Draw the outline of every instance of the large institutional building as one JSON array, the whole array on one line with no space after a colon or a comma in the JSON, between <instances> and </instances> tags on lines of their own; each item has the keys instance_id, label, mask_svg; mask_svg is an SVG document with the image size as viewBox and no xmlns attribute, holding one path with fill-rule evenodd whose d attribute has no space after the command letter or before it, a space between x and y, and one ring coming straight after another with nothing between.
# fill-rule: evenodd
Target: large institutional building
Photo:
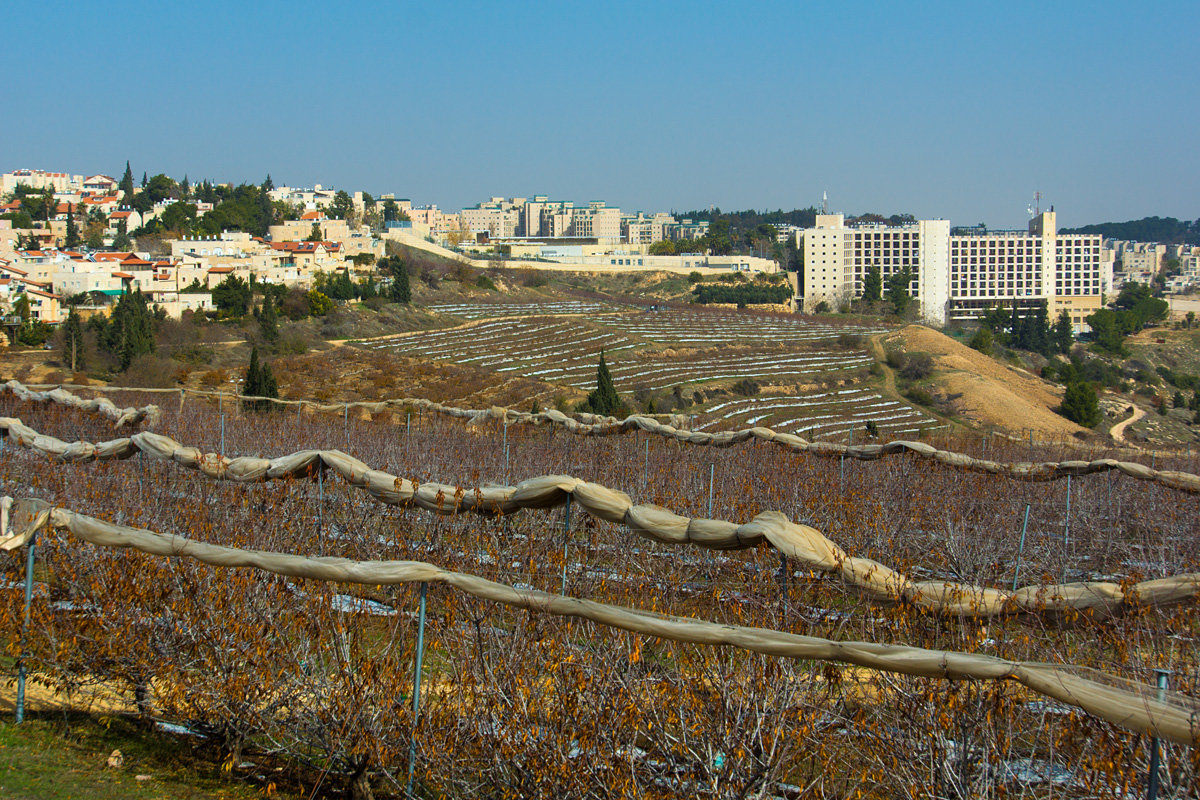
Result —
<instances>
[{"instance_id":1,"label":"large institutional building","mask_svg":"<svg viewBox=\"0 0 1200 800\"><path fill-rule=\"evenodd\" d=\"M936 324L978 318L990 307L1031 307L1046 299L1052 319L1066 309L1077 332L1086 329L1085 317L1101 307L1101 237L1097 235L1059 235L1054 210L1035 215L1026 231L952 231L947 220L923 220L901 226L847 226L842 214L819 214L814 227L797 233L797 246L804 254L804 309L812 312L822 302L834 308L862 294L864 277L871 268L878 268L885 286L889 277L908 269L912 276L909 291L919 305L921 317Z\"/></svg>"}]
</instances>

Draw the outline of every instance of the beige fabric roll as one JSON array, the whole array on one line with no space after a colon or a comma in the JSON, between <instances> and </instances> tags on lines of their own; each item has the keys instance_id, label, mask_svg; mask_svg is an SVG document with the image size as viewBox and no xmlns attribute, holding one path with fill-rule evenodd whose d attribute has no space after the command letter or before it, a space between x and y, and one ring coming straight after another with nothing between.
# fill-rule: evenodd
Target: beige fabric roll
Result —
<instances>
[{"instance_id":1,"label":"beige fabric roll","mask_svg":"<svg viewBox=\"0 0 1200 800\"><path fill-rule=\"evenodd\" d=\"M479 598L537 612L582 618L603 625L645 635L701 645L730 646L779 657L841 662L894 673L945 679L1013 680L1039 693L1084 710L1115 725L1191 747L1200 743L1200 705L1193 699L1170 691L1162 701L1155 698L1150 687L1092 670L1063 665L1011 661L990 656L859 641L841 641L651 613L635 609L506 585L475 576L447 571L427 563L411 561L357 561L333 557L314 558L282 553L241 550L109 523L34 500L14 502L10 517L19 532L0 545L7 549L23 544L41 527L48 524L101 547L131 548L153 555L190 558L222 568L249 567L281 575L319 580L374 585L419 582L441 582ZM958 592L945 584L939 589L929 586L927 591Z\"/></svg>"},{"instance_id":2,"label":"beige fabric roll","mask_svg":"<svg viewBox=\"0 0 1200 800\"><path fill-rule=\"evenodd\" d=\"M1013 613L1056 613L1071 609L1103 616L1119 612L1126 603L1165 605L1185 602L1200 595L1200 575L1185 574L1135 585L1127 598L1119 585L1102 581L1053 587L1032 586L1013 593L990 587L943 581L913 582L891 568L870 559L852 557L814 528L793 522L778 511L765 511L746 523L688 518L656 505L634 504L629 494L564 475L539 476L522 481L516 486L459 487L435 482L419 485L378 470L340 451L303 451L271 459L252 457L229 458L183 446L166 436L143 431L129 438L94 444L79 442L70 444L42 435L15 419L0 417L0 427L13 440L49 457L68 462L131 457L139 452L196 469L214 479L248 482L308 476L316 469L330 469L357 488L388 504L416 506L439 514L471 512L508 515L524 509L547 509L564 505L569 498L594 517L625 526L650 540L675 545L690 544L715 549L735 549L755 546L765 539L773 548L811 568L836 575L875 599L907 600L928 611L949 616L982 617Z\"/></svg>"}]
</instances>

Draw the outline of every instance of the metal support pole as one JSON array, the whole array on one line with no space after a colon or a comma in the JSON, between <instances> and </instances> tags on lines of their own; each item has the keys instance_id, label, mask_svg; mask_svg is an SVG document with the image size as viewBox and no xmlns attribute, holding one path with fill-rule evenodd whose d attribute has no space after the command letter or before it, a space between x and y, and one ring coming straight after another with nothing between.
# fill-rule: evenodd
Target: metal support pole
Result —
<instances>
[{"instance_id":1,"label":"metal support pole","mask_svg":"<svg viewBox=\"0 0 1200 800\"><path fill-rule=\"evenodd\" d=\"M1064 547L1069 550L1070 544L1070 522L1071 500L1072 476L1068 474L1067 479L1066 514L1064 533Z\"/></svg>"},{"instance_id":2,"label":"metal support pole","mask_svg":"<svg viewBox=\"0 0 1200 800\"><path fill-rule=\"evenodd\" d=\"M223 459L225 456L225 416L222 408L220 418L220 452Z\"/></svg>"},{"instance_id":3,"label":"metal support pole","mask_svg":"<svg viewBox=\"0 0 1200 800\"><path fill-rule=\"evenodd\" d=\"M647 435L645 439L643 469L643 474L642 489L645 491L647 484L648 458L649 452L649 435Z\"/></svg>"},{"instance_id":4,"label":"metal support pole","mask_svg":"<svg viewBox=\"0 0 1200 800\"><path fill-rule=\"evenodd\" d=\"M839 457L839 492L843 491L844 485L844 471L845 457L844 454Z\"/></svg>"},{"instance_id":5,"label":"metal support pole","mask_svg":"<svg viewBox=\"0 0 1200 800\"><path fill-rule=\"evenodd\" d=\"M348 424L348 418L349 404L347 403L344 407L344 435L347 448L349 443Z\"/></svg>"},{"instance_id":6,"label":"metal support pole","mask_svg":"<svg viewBox=\"0 0 1200 800\"><path fill-rule=\"evenodd\" d=\"M560 594L566 595L565 587L567 578L567 567L568 549L570 538L571 512L571 507L572 495L568 492L566 501L564 523L563 568L561 589Z\"/></svg>"},{"instance_id":7,"label":"metal support pole","mask_svg":"<svg viewBox=\"0 0 1200 800\"><path fill-rule=\"evenodd\" d=\"M1017 588L1020 569L1022 564L1024 546L1025 546L1027 528L1030 511L1030 505L1028 502L1025 507L1024 518L1020 539L1012 586L1012 590L1015 592Z\"/></svg>"},{"instance_id":8,"label":"metal support pole","mask_svg":"<svg viewBox=\"0 0 1200 800\"><path fill-rule=\"evenodd\" d=\"M323 462L318 464L318 539L320 555L324 556L323 523Z\"/></svg>"},{"instance_id":9,"label":"metal support pole","mask_svg":"<svg viewBox=\"0 0 1200 800\"><path fill-rule=\"evenodd\" d=\"M413 687L413 728L409 751L409 762L407 786L407 796L412 799L416 751L416 744L417 726L419 718L420 690L424 643L424 632L426 616L426 608L427 582L421 582L419 606L417 647L414 664Z\"/></svg>"},{"instance_id":10,"label":"metal support pole","mask_svg":"<svg viewBox=\"0 0 1200 800\"><path fill-rule=\"evenodd\" d=\"M507 411L506 413L503 429L503 443L502 447L505 463L505 482L507 482L509 474L509 459L508 436L508 426Z\"/></svg>"},{"instance_id":11,"label":"metal support pole","mask_svg":"<svg viewBox=\"0 0 1200 800\"><path fill-rule=\"evenodd\" d=\"M713 502L714 488L715 468L715 464L710 464L710 483L708 497L708 517L711 519L713 515Z\"/></svg>"},{"instance_id":12,"label":"metal support pole","mask_svg":"<svg viewBox=\"0 0 1200 800\"><path fill-rule=\"evenodd\" d=\"M18 666L18 675L15 723L20 724L24 721L26 674L26 643L27 633L31 620L31 608L33 585L33 571L35 559L36 538L36 532L28 544L25 574L24 614L21 632L21 651Z\"/></svg>"},{"instance_id":13,"label":"metal support pole","mask_svg":"<svg viewBox=\"0 0 1200 800\"><path fill-rule=\"evenodd\" d=\"M1152 737L1150 743L1150 761L1147 786L1147 800L1156 800L1159 786L1159 776L1160 750L1158 737ZM1170 671L1163 669L1155 669L1157 690L1157 700L1161 703L1164 699L1168 678Z\"/></svg>"}]
</instances>

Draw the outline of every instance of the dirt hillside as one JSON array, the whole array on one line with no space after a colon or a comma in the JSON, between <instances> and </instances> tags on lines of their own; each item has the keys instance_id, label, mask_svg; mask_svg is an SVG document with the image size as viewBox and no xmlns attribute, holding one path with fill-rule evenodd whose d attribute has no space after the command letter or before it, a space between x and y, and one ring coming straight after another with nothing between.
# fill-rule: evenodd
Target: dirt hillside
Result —
<instances>
[{"instance_id":1,"label":"dirt hillside","mask_svg":"<svg viewBox=\"0 0 1200 800\"><path fill-rule=\"evenodd\" d=\"M883 338L886 347L899 347L906 352L925 352L934 357L936 383L946 395L962 395L953 402L962 417L1019 435L1026 429L1051 437L1070 436L1085 429L1057 414L1053 409L1061 403L1062 390L1028 372L1005 365L968 347L941 333L922 326L911 325Z\"/></svg>"}]
</instances>

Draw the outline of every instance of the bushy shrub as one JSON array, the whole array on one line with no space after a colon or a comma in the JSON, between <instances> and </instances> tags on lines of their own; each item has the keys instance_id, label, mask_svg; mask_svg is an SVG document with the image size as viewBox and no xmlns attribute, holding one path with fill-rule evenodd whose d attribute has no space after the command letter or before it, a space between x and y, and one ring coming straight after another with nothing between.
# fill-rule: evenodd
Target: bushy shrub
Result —
<instances>
[{"instance_id":1,"label":"bushy shrub","mask_svg":"<svg viewBox=\"0 0 1200 800\"><path fill-rule=\"evenodd\" d=\"M933 358L927 353L912 353L907 356L904 363L900 369L900 376L908 380L919 380L928 377L933 372Z\"/></svg>"}]
</instances>

